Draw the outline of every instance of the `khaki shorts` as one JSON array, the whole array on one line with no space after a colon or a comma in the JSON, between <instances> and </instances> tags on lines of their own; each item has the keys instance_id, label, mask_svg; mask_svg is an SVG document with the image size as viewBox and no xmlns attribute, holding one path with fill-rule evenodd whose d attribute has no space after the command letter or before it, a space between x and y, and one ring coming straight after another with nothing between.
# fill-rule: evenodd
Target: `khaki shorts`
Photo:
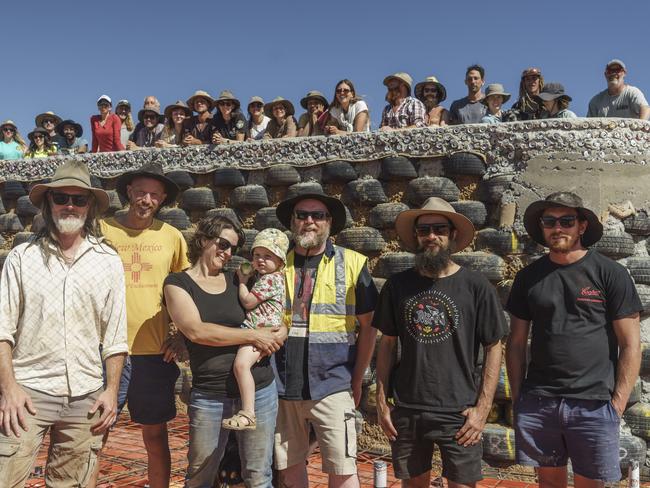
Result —
<instances>
[{"instance_id":1,"label":"khaki shorts","mask_svg":"<svg viewBox=\"0 0 650 488\"><path fill-rule=\"evenodd\" d=\"M51 446L48 457L45 478L46 485L50 488L70 488L86 486L97 462L97 454L101 448L102 436L92 434L90 428L100 417L99 410L91 417L88 413L94 404L101 390L78 397L58 397L23 388L30 396L37 413L34 417L27 412L28 431L22 432L19 438L0 433L0 485L8 488L23 487L29 475L43 439L47 432L51 431Z\"/></svg>"},{"instance_id":2,"label":"khaki shorts","mask_svg":"<svg viewBox=\"0 0 650 488\"><path fill-rule=\"evenodd\" d=\"M350 390L337 393L332 394L321 400L309 400L293 401L280 399L275 436L275 468L281 470L305 462L309 453L309 426L313 426L320 448L322 459L322 471L329 474L344 475L356 474L356 447L355 406Z\"/></svg>"}]
</instances>

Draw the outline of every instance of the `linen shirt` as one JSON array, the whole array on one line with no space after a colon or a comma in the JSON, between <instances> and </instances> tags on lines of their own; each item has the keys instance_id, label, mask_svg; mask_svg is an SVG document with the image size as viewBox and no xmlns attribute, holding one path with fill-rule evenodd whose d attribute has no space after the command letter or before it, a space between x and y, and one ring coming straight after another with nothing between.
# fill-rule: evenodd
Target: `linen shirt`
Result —
<instances>
[{"instance_id":1,"label":"linen shirt","mask_svg":"<svg viewBox=\"0 0 650 488\"><path fill-rule=\"evenodd\" d=\"M388 126L395 129L404 128L409 126L426 127L426 109L421 101L413 97L406 97L397 109L393 110L391 105L387 105L384 109L382 114L381 127Z\"/></svg>"},{"instance_id":2,"label":"linen shirt","mask_svg":"<svg viewBox=\"0 0 650 488\"><path fill-rule=\"evenodd\" d=\"M72 263L67 266L62 259L52 254L45 255L40 244L30 242L19 245L7 255L0 280L0 341L8 341L12 346L13 366L16 380L20 385L54 396L79 396L98 390L103 386L102 371L102 359L128 351L127 340L124 269L116 251L93 238L86 238L81 244ZM103 347L100 358L100 343Z\"/></svg>"}]
</instances>

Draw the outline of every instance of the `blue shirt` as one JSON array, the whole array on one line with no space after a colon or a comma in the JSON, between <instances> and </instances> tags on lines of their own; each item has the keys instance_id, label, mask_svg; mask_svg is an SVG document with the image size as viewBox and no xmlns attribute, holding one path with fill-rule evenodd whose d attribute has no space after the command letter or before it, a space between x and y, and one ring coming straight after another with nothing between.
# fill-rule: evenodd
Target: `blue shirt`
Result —
<instances>
[{"instance_id":1,"label":"blue shirt","mask_svg":"<svg viewBox=\"0 0 650 488\"><path fill-rule=\"evenodd\" d=\"M72 144L68 144L66 137L57 136L56 141L59 148L59 152L66 154L73 154L77 153L79 148L86 146L86 150L88 150L88 143L86 139L80 138L75 138Z\"/></svg>"},{"instance_id":2,"label":"blue shirt","mask_svg":"<svg viewBox=\"0 0 650 488\"><path fill-rule=\"evenodd\" d=\"M6 143L4 141L0 141L0 159L5 160L15 159L19 159L23 158L23 150L21 146L17 142L13 141Z\"/></svg>"}]
</instances>

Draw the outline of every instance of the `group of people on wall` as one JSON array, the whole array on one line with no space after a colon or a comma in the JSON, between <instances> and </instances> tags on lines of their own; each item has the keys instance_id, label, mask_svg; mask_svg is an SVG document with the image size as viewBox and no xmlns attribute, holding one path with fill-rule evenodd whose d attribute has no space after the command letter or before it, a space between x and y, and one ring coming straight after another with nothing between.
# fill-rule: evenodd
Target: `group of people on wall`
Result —
<instances>
[{"instance_id":1,"label":"group of people on wall","mask_svg":"<svg viewBox=\"0 0 650 488\"><path fill-rule=\"evenodd\" d=\"M216 99L206 91L198 90L185 101L179 100L162 108L156 96L146 96L135 123L130 101L118 100L113 114L113 100L107 95L101 95L97 100L98 114L90 117L91 143L84 139L82 126L73 120L64 120L51 111L36 115L35 126L24 141L14 121L6 120L1 124L0 159L38 158L63 153L103 152L207 144L227 144L249 140L335 135L371 131L369 107L356 90L352 80L344 79L336 83L331 101L318 90L310 90L299 102L305 112L297 119L293 102L280 96L266 103L260 96L251 96L244 113L240 100L229 90L223 90ZM546 82L539 67L526 68L521 75L517 101L508 109L503 108L512 96L500 83L485 84L485 70L480 64L467 67L465 76L466 96L451 103L449 110L442 105L447 96L447 88L433 75L414 85L412 77L406 72L393 73L382 80L387 89L385 98L388 103L383 110L379 130L398 130L416 127L437 127L452 124L496 123L547 118L576 118L575 113L569 109L572 99L560 82ZM604 74L608 87L594 96L589 103L587 117L619 117L649 119L650 108L642 90L625 83L627 68L623 60L613 59L607 63Z\"/></svg>"}]
</instances>

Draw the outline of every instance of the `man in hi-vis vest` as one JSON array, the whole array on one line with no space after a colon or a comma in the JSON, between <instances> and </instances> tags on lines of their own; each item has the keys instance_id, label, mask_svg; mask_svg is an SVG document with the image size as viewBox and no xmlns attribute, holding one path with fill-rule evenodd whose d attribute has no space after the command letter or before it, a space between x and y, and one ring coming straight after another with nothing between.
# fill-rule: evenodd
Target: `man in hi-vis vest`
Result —
<instances>
[{"instance_id":1,"label":"man in hi-vis vest","mask_svg":"<svg viewBox=\"0 0 650 488\"><path fill-rule=\"evenodd\" d=\"M329 475L329 487L359 487L356 471L356 449L355 408L360 399L362 378L373 353L377 331L370 326L378 294L367 267L366 257L354 251L332 244L329 237L343 229L346 219L345 206L337 199L320 194L304 194L281 202L276 211L278 218L293 234L293 247L286 256L286 321L289 327L289 338L275 356L280 399L275 438L275 461L283 486L298 487L308 486L305 460L308 456L310 424L315 431L321 451L323 471Z\"/></svg>"}]
</instances>

